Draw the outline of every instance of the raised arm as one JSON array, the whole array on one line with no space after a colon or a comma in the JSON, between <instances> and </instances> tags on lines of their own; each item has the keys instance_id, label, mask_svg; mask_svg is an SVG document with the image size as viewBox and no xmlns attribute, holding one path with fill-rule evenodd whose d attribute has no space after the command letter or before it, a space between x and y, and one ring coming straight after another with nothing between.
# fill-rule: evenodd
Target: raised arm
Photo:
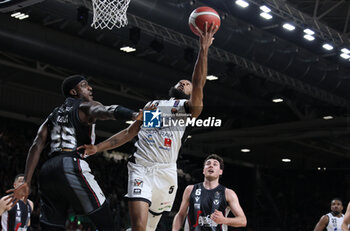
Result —
<instances>
[{"instance_id":1,"label":"raised arm","mask_svg":"<svg viewBox=\"0 0 350 231\"><path fill-rule=\"evenodd\" d=\"M30 191L31 180L35 169L38 163L41 153L45 146L47 139L48 134L47 119L40 127L34 140L32 145L29 150L26 162L24 177L24 183L15 189L8 190L7 193L13 192L13 196L12 201L15 203L19 202L17 201L24 197L24 202L26 202L28 196Z\"/></svg>"},{"instance_id":2,"label":"raised arm","mask_svg":"<svg viewBox=\"0 0 350 231\"><path fill-rule=\"evenodd\" d=\"M343 222L342 222L341 226L341 230L344 231L349 231L350 217L350 202L347 207L346 213L345 213Z\"/></svg>"},{"instance_id":3,"label":"raised arm","mask_svg":"<svg viewBox=\"0 0 350 231\"><path fill-rule=\"evenodd\" d=\"M141 124L142 126L142 122L141 120L137 120L127 128L117 133L106 140L96 145L91 145L93 144L87 145L83 145L77 148L77 150L85 148L84 155L85 156L95 154L96 152L100 152L116 148L123 145L124 144L129 141L134 137L135 137L140 129Z\"/></svg>"},{"instance_id":4,"label":"raised arm","mask_svg":"<svg viewBox=\"0 0 350 231\"><path fill-rule=\"evenodd\" d=\"M327 215L323 215L320 219L318 223L316 225L314 229L314 231L323 231L326 227L329 221L329 219Z\"/></svg>"},{"instance_id":5,"label":"raised arm","mask_svg":"<svg viewBox=\"0 0 350 231\"><path fill-rule=\"evenodd\" d=\"M211 215L211 219L216 223L219 224L223 224L234 227L245 227L247 224L247 220L242 208L241 207L239 203L238 197L234 191L230 189L226 189L225 193L226 199L231 210L235 217L226 217L223 215L221 211L215 210L215 212Z\"/></svg>"},{"instance_id":6,"label":"raised arm","mask_svg":"<svg viewBox=\"0 0 350 231\"><path fill-rule=\"evenodd\" d=\"M178 212L175 216L173 222L172 227L172 231L179 231L182 227L183 225L188 212L188 210L190 199L190 195L193 189L193 185L188 185L190 186L187 186L183 194L183 196L179 211Z\"/></svg>"},{"instance_id":7,"label":"raised arm","mask_svg":"<svg viewBox=\"0 0 350 231\"><path fill-rule=\"evenodd\" d=\"M207 21L205 24L205 31L201 32L199 28L195 28L200 32L200 47L197 59L192 76L192 91L191 96L188 102L188 106L193 117L198 117L202 111L203 105L203 89L206 81L207 73L207 64L208 52L209 48L213 41L213 36L219 27L213 25L212 23L209 28Z\"/></svg>"}]
</instances>

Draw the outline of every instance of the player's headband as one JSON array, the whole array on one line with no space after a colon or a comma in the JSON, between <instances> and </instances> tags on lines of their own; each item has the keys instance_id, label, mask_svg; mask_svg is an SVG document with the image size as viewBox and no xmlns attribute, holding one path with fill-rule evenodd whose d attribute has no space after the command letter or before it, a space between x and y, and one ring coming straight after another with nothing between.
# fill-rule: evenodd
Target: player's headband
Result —
<instances>
[{"instance_id":1,"label":"player's headband","mask_svg":"<svg viewBox=\"0 0 350 231\"><path fill-rule=\"evenodd\" d=\"M78 75L74 75L67 77L62 83L61 88L63 96L66 98L70 96L71 96L69 92L71 89L75 88L76 85L83 80L86 80L84 76Z\"/></svg>"}]
</instances>

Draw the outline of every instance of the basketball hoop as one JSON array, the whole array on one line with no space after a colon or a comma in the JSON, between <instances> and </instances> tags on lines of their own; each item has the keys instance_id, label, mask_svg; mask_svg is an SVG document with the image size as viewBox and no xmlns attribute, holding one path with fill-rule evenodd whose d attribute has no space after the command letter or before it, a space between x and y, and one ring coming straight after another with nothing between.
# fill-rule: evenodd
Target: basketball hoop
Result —
<instances>
[{"instance_id":1,"label":"basketball hoop","mask_svg":"<svg viewBox=\"0 0 350 231\"><path fill-rule=\"evenodd\" d=\"M96 29L100 28L101 29L107 28L111 30L115 27L120 28L125 26L128 22L126 14L130 1L131 0L92 0L93 6L93 21L91 25L93 27Z\"/></svg>"}]
</instances>

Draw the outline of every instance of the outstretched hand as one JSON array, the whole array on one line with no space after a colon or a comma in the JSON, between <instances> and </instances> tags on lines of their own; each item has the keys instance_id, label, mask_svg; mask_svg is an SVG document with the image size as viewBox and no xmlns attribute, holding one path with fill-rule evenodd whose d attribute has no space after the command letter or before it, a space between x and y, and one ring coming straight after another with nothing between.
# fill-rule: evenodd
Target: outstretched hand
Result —
<instances>
[{"instance_id":1,"label":"outstretched hand","mask_svg":"<svg viewBox=\"0 0 350 231\"><path fill-rule=\"evenodd\" d=\"M0 200L0 217L1 215L4 211L6 211L10 210L12 206L11 205L11 197L8 195L3 197Z\"/></svg>"},{"instance_id":2,"label":"outstretched hand","mask_svg":"<svg viewBox=\"0 0 350 231\"><path fill-rule=\"evenodd\" d=\"M85 144L80 146L76 149L79 150L84 149L83 158L85 158L91 155L92 155L96 154L98 150L97 151L97 146L92 144L86 145L88 144Z\"/></svg>"},{"instance_id":3,"label":"outstretched hand","mask_svg":"<svg viewBox=\"0 0 350 231\"><path fill-rule=\"evenodd\" d=\"M12 189L6 191L6 193L12 193L8 195L11 197L10 203L12 203L12 207L11 205L12 208L18 201L24 199L22 200L26 203L30 190L30 186L26 183L28 182L24 182L24 183L20 185L16 188Z\"/></svg>"},{"instance_id":4,"label":"outstretched hand","mask_svg":"<svg viewBox=\"0 0 350 231\"><path fill-rule=\"evenodd\" d=\"M208 23L206 20L204 31L200 30L196 25L195 29L198 31L200 39L200 45L202 49L208 49L212 43L214 39L213 37L214 35L217 31L219 27L213 23L212 22L209 28L208 27Z\"/></svg>"}]
</instances>

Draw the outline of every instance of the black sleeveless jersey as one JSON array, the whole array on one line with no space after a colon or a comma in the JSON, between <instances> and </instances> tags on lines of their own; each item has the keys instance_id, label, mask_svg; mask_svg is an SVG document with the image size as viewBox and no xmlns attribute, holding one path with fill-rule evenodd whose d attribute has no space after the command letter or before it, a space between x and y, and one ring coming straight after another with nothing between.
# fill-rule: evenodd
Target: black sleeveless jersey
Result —
<instances>
[{"instance_id":1,"label":"black sleeveless jersey","mask_svg":"<svg viewBox=\"0 0 350 231\"><path fill-rule=\"evenodd\" d=\"M95 124L89 126L89 125L81 123L79 117L79 106L82 101L79 99L68 97L63 104L59 107L55 108L53 112L49 115L48 119L48 123L50 143L50 148L49 155L55 152L66 151L73 151L79 146L85 144L89 144L94 143L95 139L94 126Z\"/></svg>"},{"instance_id":2,"label":"black sleeveless jersey","mask_svg":"<svg viewBox=\"0 0 350 231\"><path fill-rule=\"evenodd\" d=\"M5 231L17 231L26 230L28 226L27 225L30 220L30 215L32 211L28 201L27 200L27 204L20 200L16 204L12 209L2 214L1 219L2 230Z\"/></svg>"},{"instance_id":3,"label":"black sleeveless jersey","mask_svg":"<svg viewBox=\"0 0 350 231\"><path fill-rule=\"evenodd\" d=\"M188 216L186 225L190 231L209 231L226 230L228 226L219 225L210 219L210 215L217 209L217 210L222 212L225 217L226 213L227 204L225 194L225 187L219 184L215 189L208 190L204 188L203 183L198 184L194 185L193 189L190 195Z\"/></svg>"}]
</instances>

